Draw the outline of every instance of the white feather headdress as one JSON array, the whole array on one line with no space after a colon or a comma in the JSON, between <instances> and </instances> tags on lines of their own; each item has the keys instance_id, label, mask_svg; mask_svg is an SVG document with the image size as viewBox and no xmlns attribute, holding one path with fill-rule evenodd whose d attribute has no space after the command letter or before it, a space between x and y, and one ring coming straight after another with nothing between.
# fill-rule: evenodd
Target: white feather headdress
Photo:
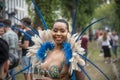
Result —
<instances>
[{"instance_id":1,"label":"white feather headdress","mask_svg":"<svg viewBox=\"0 0 120 80\"><path fill-rule=\"evenodd\" d=\"M42 44L46 42L47 41L54 43L54 41L52 37L52 31L50 30L42 30L44 31L39 31L39 36L36 35L32 37L32 42L33 40L34 44L32 47L28 47L28 51L27 56L29 57L33 57L32 61L32 65L33 67L38 66L40 65L41 61L37 59L36 54L39 49L40 47L41 49L41 45L39 44ZM75 35L68 34L67 37L67 42L70 43L72 51L72 58L68 61L71 63L70 66L70 70L72 73L72 70L76 70L80 71L80 69L77 64L84 66L85 64L84 60L78 55L81 54L83 55L85 53L83 48L81 48L81 43L80 39L77 43L76 40L78 36L78 34L73 34Z\"/></svg>"}]
</instances>

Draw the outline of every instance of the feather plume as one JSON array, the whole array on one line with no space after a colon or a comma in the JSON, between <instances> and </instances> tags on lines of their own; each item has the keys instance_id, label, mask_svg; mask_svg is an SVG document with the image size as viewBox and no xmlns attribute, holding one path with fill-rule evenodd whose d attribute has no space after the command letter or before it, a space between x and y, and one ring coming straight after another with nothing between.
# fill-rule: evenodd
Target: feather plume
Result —
<instances>
[{"instance_id":1,"label":"feather plume","mask_svg":"<svg viewBox=\"0 0 120 80\"><path fill-rule=\"evenodd\" d=\"M39 36L41 37L35 36L33 36L32 39L32 41L36 44L31 47L28 47L29 51L28 49L28 53L27 56L32 57L33 57L32 62L32 66L35 67L35 66L39 67L41 63L45 58L46 57L46 53L49 49L50 50L54 48L54 41L52 37L52 31L50 30L42 30L44 31L39 31ZM84 60L79 56L79 54L83 55L84 54L84 50L85 49L81 48L81 41L77 41L76 43L77 36L78 38L78 33L77 33L73 35L69 34L67 36L67 40L63 42L63 48L62 50L66 53L64 54L66 59L66 64L70 64L71 68L70 66L70 72L74 71L72 70L76 70L80 71L81 70L77 64L84 66L85 64Z\"/></svg>"}]
</instances>

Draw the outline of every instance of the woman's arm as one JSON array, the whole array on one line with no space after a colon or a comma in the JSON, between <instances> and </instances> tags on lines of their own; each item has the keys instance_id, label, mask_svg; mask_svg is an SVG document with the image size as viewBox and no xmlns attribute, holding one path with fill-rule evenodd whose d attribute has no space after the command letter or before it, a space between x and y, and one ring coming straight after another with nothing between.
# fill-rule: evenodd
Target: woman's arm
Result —
<instances>
[{"instance_id":1,"label":"woman's arm","mask_svg":"<svg viewBox=\"0 0 120 80\"><path fill-rule=\"evenodd\" d=\"M76 80L85 80L85 76L82 71L75 71L76 76Z\"/></svg>"}]
</instances>

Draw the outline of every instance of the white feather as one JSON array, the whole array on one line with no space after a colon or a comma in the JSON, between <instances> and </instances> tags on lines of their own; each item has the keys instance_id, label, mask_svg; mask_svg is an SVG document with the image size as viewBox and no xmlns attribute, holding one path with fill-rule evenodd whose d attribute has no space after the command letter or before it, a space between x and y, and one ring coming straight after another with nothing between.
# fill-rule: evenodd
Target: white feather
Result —
<instances>
[{"instance_id":1,"label":"white feather","mask_svg":"<svg viewBox=\"0 0 120 80\"><path fill-rule=\"evenodd\" d=\"M73 71L73 70L77 70L79 71L82 70L78 67L77 63L78 64L82 66L86 65L85 64L84 60L78 55L81 54L83 55L85 53L83 48L81 46L81 41L80 40L76 42L77 36L78 38L78 33L77 33L73 35L72 36L69 32L67 35L67 40L66 41L71 44L72 54L72 58L70 60L71 64L70 65L70 70L69 70L71 74ZM36 44L30 47L27 48L29 49L28 52L27 56L32 57L33 57L32 62L32 66L35 67L35 66L40 67L41 63L41 60L39 60L36 58L36 54L39 48L41 47L40 44L42 44L47 41L53 42L54 44L54 41L52 35L52 31L50 30L42 30L44 31L39 31L39 36L41 37L39 37L36 35L32 37L32 41Z\"/></svg>"}]
</instances>

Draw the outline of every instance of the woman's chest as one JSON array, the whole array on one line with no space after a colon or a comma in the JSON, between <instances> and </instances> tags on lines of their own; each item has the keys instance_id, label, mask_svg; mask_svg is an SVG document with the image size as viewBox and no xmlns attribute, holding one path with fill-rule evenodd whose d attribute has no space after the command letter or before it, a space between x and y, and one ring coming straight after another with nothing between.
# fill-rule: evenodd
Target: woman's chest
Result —
<instances>
[{"instance_id":1,"label":"woman's chest","mask_svg":"<svg viewBox=\"0 0 120 80\"><path fill-rule=\"evenodd\" d=\"M43 64L43 68L47 68L47 69L52 66L54 65L58 67L59 68L61 68L62 65L65 61L64 53L61 51L52 51L48 53L46 57L46 58L42 64Z\"/></svg>"},{"instance_id":2,"label":"woman's chest","mask_svg":"<svg viewBox=\"0 0 120 80\"><path fill-rule=\"evenodd\" d=\"M52 78L56 78L54 77L59 78L61 75L61 77L65 75L62 74L66 74L68 71L67 67L65 63L65 59L64 54L61 50L61 53L60 50L58 54L58 51L54 51L49 53L48 52L48 56L47 54L45 61L41 64L41 70L47 70Z\"/></svg>"}]
</instances>

